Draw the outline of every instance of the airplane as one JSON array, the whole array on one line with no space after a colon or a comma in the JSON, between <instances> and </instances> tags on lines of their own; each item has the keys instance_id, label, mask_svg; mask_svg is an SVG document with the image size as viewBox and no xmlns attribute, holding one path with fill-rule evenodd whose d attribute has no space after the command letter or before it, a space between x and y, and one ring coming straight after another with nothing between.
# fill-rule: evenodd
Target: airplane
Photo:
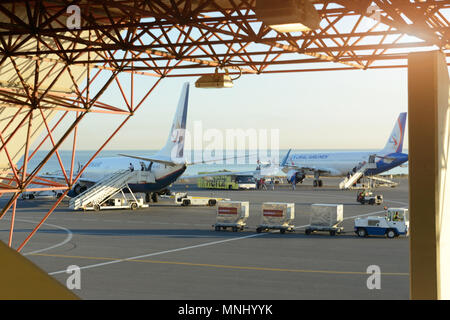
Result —
<instances>
[{"instance_id":1,"label":"airplane","mask_svg":"<svg viewBox=\"0 0 450 320\"><path fill-rule=\"evenodd\" d=\"M268 179L285 176L288 182L295 184L302 183L307 175L314 175L313 187L322 187L323 183L319 176L349 176L355 173L368 162L373 163L373 166L364 171L364 176L373 176L387 171L398 166L405 166L404 163L408 161L408 155L402 152L407 113L400 113L393 130L384 148L377 152L350 152L306 153L292 154L290 149L279 165L271 162L262 165L259 161L256 170L239 172L226 172L206 174L201 174L181 177L184 179L197 178L211 176L232 175L251 175L256 179Z\"/></svg>"},{"instance_id":2,"label":"airplane","mask_svg":"<svg viewBox=\"0 0 450 320\"><path fill-rule=\"evenodd\" d=\"M126 169L147 171L153 173L154 177L154 182L146 182L129 184L130 190L136 193L145 193L147 203L152 199L155 203L157 200L157 195L168 192L168 186L175 182L185 171L189 164L185 161L184 154L184 148L189 95L189 83L185 83L181 94L170 132L164 147L154 155L147 157L120 154L120 157L105 157L95 159L85 170L76 184L68 193L68 197L74 197L85 191L100 180L120 170ZM59 179L63 179L63 176L46 175L47 178Z\"/></svg>"},{"instance_id":3,"label":"airplane","mask_svg":"<svg viewBox=\"0 0 450 320\"><path fill-rule=\"evenodd\" d=\"M288 181L293 184L302 183L307 174L314 175L313 187L322 187L323 183L319 176L351 176L367 163L373 163L372 167L367 168L364 173L365 176L373 176L385 172L403 164L408 161L408 154L402 153L407 113L400 113L400 114L384 148L377 152L336 152L304 153L292 154L290 149L280 164L282 171L286 173Z\"/></svg>"},{"instance_id":4,"label":"airplane","mask_svg":"<svg viewBox=\"0 0 450 320\"><path fill-rule=\"evenodd\" d=\"M120 157L105 157L95 159L84 171L72 189L68 192L67 196L72 198L82 193L101 180L121 170L129 169L130 171L139 170L151 173L153 178L152 181L142 181L139 183L128 183L129 190L134 193L144 193L146 202L157 202L157 195L170 194L168 187L176 181L184 173L188 166L198 164L218 161L228 159L212 159L203 161L188 163L184 156L184 150L189 94L189 83L185 83L183 87L176 112L173 120L171 129L165 145L162 149L152 156L139 156L119 154ZM47 174L42 177L58 180L65 180L62 175ZM78 172L83 167L79 163ZM125 188L123 192L129 192Z\"/></svg>"}]
</instances>

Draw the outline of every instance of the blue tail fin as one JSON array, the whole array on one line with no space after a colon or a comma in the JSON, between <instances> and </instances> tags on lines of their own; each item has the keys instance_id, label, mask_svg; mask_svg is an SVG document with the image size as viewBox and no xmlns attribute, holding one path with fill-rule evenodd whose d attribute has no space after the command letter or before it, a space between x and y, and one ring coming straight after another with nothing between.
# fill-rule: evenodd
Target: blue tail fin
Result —
<instances>
[{"instance_id":1,"label":"blue tail fin","mask_svg":"<svg viewBox=\"0 0 450 320\"><path fill-rule=\"evenodd\" d=\"M288 153L286 155L283 159L281 163L281 167L284 167L286 164L289 158L289 156L291 152L292 149L289 149Z\"/></svg>"},{"instance_id":2,"label":"blue tail fin","mask_svg":"<svg viewBox=\"0 0 450 320\"><path fill-rule=\"evenodd\" d=\"M186 124L188 107L189 93L189 83L185 83L181 94L177 109L175 114L170 132L167 141L165 145L157 154L164 157L171 158L172 162L184 162L184 149L186 129Z\"/></svg>"},{"instance_id":3,"label":"blue tail fin","mask_svg":"<svg viewBox=\"0 0 450 320\"><path fill-rule=\"evenodd\" d=\"M406 112L400 113L393 130L384 148L381 153L385 154L394 153L401 153L403 149L403 145L406 123L407 114Z\"/></svg>"}]
</instances>

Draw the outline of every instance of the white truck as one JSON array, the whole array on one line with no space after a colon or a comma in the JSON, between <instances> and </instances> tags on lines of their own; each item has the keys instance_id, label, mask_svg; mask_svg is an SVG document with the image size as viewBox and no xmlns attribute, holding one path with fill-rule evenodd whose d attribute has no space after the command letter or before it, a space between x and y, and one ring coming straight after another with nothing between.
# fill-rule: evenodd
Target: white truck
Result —
<instances>
[{"instance_id":1,"label":"white truck","mask_svg":"<svg viewBox=\"0 0 450 320\"><path fill-rule=\"evenodd\" d=\"M402 208L388 208L384 217L377 216L373 216L355 219L354 226L354 230L356 234L360 237L375 236L385 236L388 238L393 238L397 237L401 235L407 235L409 230L408 209Z\"/></svg>"},{"instance_id":2,"label":"white truck","mask_svg":"<svg viewBox=\"0 0 450 320\"><path fill-rule=\"evenodd\" d=\"M63 193L63 191L59 190L54 190L50 191L37 191L23 192L21 196L22 199L26 200L30 200L42 198L59 198Z\"/></svg>"},{"instance_id":3,"label":"white truck","mask_svg":"<svg viewBox=\"0 0 450 320\"><path fill-rule=\"evenodd\" d=\"M135 210L139 208L147 208L150 206L144 203L144 197L138 197L134 195L129 195L122 194L122 196L113 197L99 204L93 204L95 205L90 204L82 208L84 212L85 211L91 211L89 210L98 211L102 210L121 209L128 209Z\"/></svg>"},{"instance_id":4,"label":"white truck","mask_svg":"<svg viewBox=\"0 0 450 320\"><path fill-rule=\"evenodd\" d=\"M189 194L182 192L184 193L176 193L172 196L170 197L173 197L176 204L183 206L195 205L198 206L214 206L220 201L227 201L231 199L223 198L209 197L191 196L187 195Z\"/></svg>"}]
</instances>

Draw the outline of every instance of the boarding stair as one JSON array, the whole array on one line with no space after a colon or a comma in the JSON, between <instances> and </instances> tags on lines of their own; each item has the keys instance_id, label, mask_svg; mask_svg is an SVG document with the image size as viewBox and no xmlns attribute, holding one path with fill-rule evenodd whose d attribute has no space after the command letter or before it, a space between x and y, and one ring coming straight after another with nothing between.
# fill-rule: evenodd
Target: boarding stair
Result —
<instances>
[{"instance_id":1,"label":"boarding stair","mask_svg":"<svg viewBox=\"0 0 450 320\"><path fill-rule=\"evenodd\" d=\"M364 163L364 164L357 169L351 176L347 177L342 181L340 182L339 187L341 189L349 189L364 175L366 171L370 169L374 169L377 167L375 161L375 156L373 155L369 157L369 161Z\"/></svg>"},{"instance_id":2,"label":"boarding stair","mask_svg":"<svg viewBox=\"0 0 450 320\"><path fill-rule=\"evenodd\" d=\"M155 183L155 178L152 172L144 171L139 171L121 170L103 178L94 185L69 201L69 208L76 210L82 208L86 208L86 206L93 206L98 205L106 199L111 197L120 192L125 188L127 188L129 183Z\"/></svg>"},{"instance_id":3,"label":"boarding stair","mask_svg":"<svg viewBox=\"0 0 450 320\"><path fill-rule=\"evenodd\" d=\"M379 177L380 176L370 176L372 177L368 177L368 178L370 182L373 187L394 187L398 186L398 183L388 179Z\"/></svg>"}]
</instances>

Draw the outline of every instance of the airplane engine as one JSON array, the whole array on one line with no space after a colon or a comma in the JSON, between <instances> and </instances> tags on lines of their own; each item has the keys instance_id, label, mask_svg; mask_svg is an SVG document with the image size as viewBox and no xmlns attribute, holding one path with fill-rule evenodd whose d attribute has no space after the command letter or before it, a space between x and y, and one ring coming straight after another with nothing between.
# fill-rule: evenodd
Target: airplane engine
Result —
<instances>
[{"instance_id":1,"label":"airplane engine","mask_svg":"<svg viewBox=\"0 0 450 320\"><path fill-rule=\"evenodd\" d=\"M78 195L82 193L87 190L87 187L84 185L76 184L74 188L73 189L75 195Z\"/></svg>"},{"instance_id":2,"label":"airplane engine","mask_svg":"<svg viewBox=\"0 0 450 320\"><path fill-rule=\"evenodd\" d=\"M305 178L305 174L302 172L301 172L294 170L290 170L287 174L287 179L289 183L292 183L295 178L295 184L300 183L302 183Z\"/></svg>"}]
</instances>

